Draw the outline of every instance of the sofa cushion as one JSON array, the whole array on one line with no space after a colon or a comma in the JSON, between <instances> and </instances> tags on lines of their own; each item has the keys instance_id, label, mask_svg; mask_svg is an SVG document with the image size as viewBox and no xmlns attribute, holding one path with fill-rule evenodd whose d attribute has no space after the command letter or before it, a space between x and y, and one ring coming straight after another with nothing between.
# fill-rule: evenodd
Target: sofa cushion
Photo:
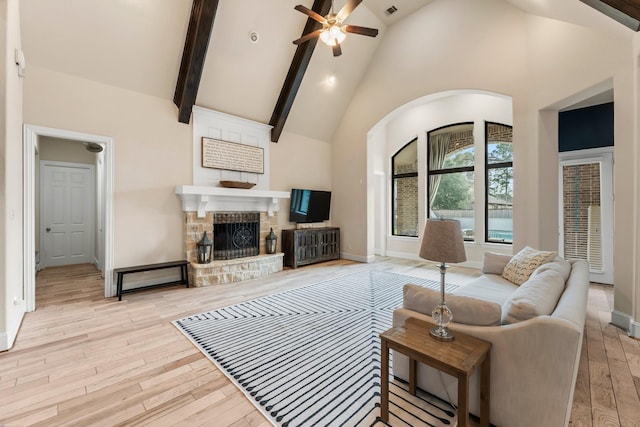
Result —
<instances>
[{"instance_id":1,"label":"sofa cushion","mask_svg":"<svg viewBox=\"0 0 640 427\"><path fill-rule=\"evenodd\" d=\"M484 255L482 269L482 273L487 274L491 274L502 275L505 267L508 264L512 257L511 255L506 255L497 253L489 252L485 252Z\"/></svg>"},{"instance_id":2,"label":"sofa cushion","mask_svg":"<svg viewBox=\"0 0 640 427\"><path fill-rule=\"evenodd\" d=\"M520 322L541 315L549 315L554 311L558 301L564 290L565 285L565 281L560 273L554 270L547 270L533 276L515 290L509 299L503 306L503 323L508 324Z\"/></svg>"},{"instance_id":3,"label":"sofa cushion","mask_svg":"<svg viewBox=\"0 0 640 427\"><path fill-rule=\"evenodd\" d=\"M502 306L510 297L518 286L498 275L492 274L485 274L475 279L463 286L456 288L452 293L456 295L469 297L497 303Z\"/></svg>"},{"instance_id":4,"label":"sofa cushion","mask_svg":"<svg viewBox=\"0 0 640 427\"><path fill-rule=\"evenodd\" d=\"M503 271L502 276L506 279L517 285L520 285L529 279L530 276L536 268L543 264L551 261L557 256L557 252L539 251L526 246L508 262Z\"/></svg>"},{"instance_id":5,"label":"sofa cushion","mask_svg":"<svg viewBox=\"0 0 640 427\"><path fill-rule=\"evenodd\" d=\"M459 296L451 294L446 294L445 300L453 315L453 322L479 326L499 325L501 321L501 306L496 303L463 296ZM406 284L403 289L403 307L415 311L425 314L430 316L433 310L440 302L440 291L422 287L414 284Z\"/></svg>"},{"instance_id":6,"label":"sofa cushion","mask_svg":"<svg viewBox=\"0 0 640 427\"><path fill-rule=\"evenodd\" d=\"M536 275L545 271L552 270L559 272L563 278L565 282L566 282L571 272L571 263L556 255L556 258L552 261L541 265L531 274L530 278Z\"/></svg>"}]
</instances>

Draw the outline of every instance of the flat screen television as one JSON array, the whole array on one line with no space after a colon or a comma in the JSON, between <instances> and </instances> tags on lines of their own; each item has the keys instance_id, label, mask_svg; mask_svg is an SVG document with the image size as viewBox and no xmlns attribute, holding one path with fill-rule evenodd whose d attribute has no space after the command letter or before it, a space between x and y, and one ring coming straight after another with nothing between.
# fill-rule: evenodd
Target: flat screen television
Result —
<instances>
[{"instance_id":1,"label":"flat screen television","mask_svg":"<svg viewBox=\"0 0 640 427\"><path fill-rule=\"evenodd\" d=\"M312 190L306 189L292 189L291 193L289 222L304 223L321 222L330 219L330 214L331 192L327 191Z\"/></svg>"}]
</instances>

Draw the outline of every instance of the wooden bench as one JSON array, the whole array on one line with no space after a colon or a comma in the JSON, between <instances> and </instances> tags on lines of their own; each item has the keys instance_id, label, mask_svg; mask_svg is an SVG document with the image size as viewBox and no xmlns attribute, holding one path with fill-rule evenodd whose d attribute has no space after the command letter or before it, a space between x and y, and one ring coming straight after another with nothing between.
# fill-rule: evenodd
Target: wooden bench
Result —
<instances>
[{"instance_id":1,"label":"wooden bench","mask_svg":"<svg viewBox=\"0 0 640 427\"><path fill-rule=\"evenodd\" d=\"M180 284L185 284L188 289L189 283L187 267L189 263L187 260L179 260L181 261L176 261L152 264L113 269L117 276L117 291L118 301L122 301L122 294L163 286L166 286ZM144 286L130 289L123 290L123 276L126 274L138 273L143 272L171 268L175 268L180 266L181 272L181 280Z\"/></svg>"}]
</instances>

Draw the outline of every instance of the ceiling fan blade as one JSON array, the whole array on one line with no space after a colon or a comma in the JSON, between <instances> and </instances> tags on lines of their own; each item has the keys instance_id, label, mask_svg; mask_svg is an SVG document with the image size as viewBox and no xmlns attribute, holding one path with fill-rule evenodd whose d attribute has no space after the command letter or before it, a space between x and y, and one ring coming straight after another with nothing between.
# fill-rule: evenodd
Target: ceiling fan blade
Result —
<instances>
[{"instance_id":1,"label":"ceiling fan blade","mask_svg":"<svg viewBox=\"0 0 640 427\"><path fill-rule=\"evenodd\" d=\"M376 37L378 34L378 30L376 29L365 27L350 25L344 25L343 28L345 32L356 34L363 35L371 37Z\"/></svg>"},{"instance_id":2,"label":"ceiling fan blade","mask_svg":"<svg viewBox=\"0 0 640 427\"><path fill-rule=\"evenodd\" d=\"M341 8L337 15L337 20L340 22L344 21L349 15L362 1L363 0L348 0L346 4Z\"/></svg>"},{"instance_id":3,"label":"ceiling fan blade","mask_svg":"<svg viewBox=\"0 0 640 427\"><path fill-rule=\"evenodd\" d=\"M315 37L318 37L322 31L322 28L318 30L314 31L302 36L302 37L298 39L293 41L293 44L299 45Z\"/></svg>"},{"instance_id":4,"label":"ceiling fan blade","mask_svg":"<svg viewBox=\"0 0 640 427\"><path fill-rule=\"evenodd\" d=\"M341 49L341 47L339 43L336 43L332 48L333 52L333 56L336 57L340 56L342 52Z\"/></svg>"},{"instance_id":5,"label":"ceiling fan blade","mask_svg":"<svg viewBox=\"0 0 640 427\"><path fill-rule=\"evenodd\" d=\"M296 5L294 9L299 11L305 14L311 18L322 24L324 24L326 21L325 17L322 16L316 12L302 5Z\"/></svg>"}]
</instances>

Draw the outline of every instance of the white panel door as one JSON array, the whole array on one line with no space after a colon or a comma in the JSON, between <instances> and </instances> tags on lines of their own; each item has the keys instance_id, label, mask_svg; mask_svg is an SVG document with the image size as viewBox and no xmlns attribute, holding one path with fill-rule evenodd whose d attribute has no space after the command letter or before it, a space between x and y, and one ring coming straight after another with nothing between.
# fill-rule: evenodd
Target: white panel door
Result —
<instances>
[{"instance_id":1,"label":"white panel door","mask_svg":"<svg viewBox=\"0 0 640 427\"><path fill-rule=\"evenodd\" d=\"M41 192L41 241L43 245L43 260L46 267L85 263L93 262L94 242L94 171L92 165L74 164L43 161L41 165L41 175L42 179Z\"/></svg>"}]
</instances>

